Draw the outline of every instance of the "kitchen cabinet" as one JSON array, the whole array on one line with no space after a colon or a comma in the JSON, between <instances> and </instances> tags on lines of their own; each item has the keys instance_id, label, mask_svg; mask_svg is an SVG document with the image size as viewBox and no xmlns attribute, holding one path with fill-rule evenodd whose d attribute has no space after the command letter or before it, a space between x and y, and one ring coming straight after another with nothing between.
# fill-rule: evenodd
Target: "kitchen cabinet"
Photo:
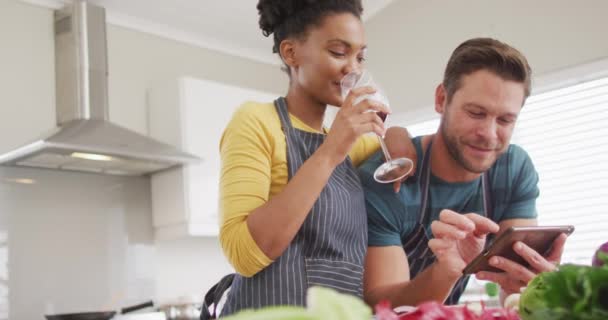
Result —
<instances>
[{"instance_id":1,"label":"kitchen cabinet","mask_svg":"<svg viewBox=\"0 0 608 320\"><path fill-rule=\"evenodd\" d=\"M202 162L172 169L152 175L151 182L153 219L156 237L162 239L189 236L216 236L218 232L218 204L220 163L219 154L219 142L224 128L230 119L235 109L247 100L258 101L273 101L278 95L190 77L182 77L168 83L159 84L148 91L149 134L153 137L202 158Z\"/></svg>"}]
</instances>

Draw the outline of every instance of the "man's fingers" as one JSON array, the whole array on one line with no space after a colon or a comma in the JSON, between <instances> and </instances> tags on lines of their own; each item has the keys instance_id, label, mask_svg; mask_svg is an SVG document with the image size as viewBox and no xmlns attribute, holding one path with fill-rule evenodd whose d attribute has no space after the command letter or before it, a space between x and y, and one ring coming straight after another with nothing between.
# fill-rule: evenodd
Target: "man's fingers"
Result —
<instances>
[{"instance_id":1,"label":"man's fingers","mask_svg":"<svg viewBox=\"0 0 608 320\"><path fill-rule=\"evenodd\" d=\"M567 238L567 234L562 234L556 238L553 243L550 251L547 255L545 259L556 265L561 261L561 258Z\"/></svg>"},{"instance_id":2,"label":"man's fingers","mask_svg":"<svg viewBox=\"0 0 608 320\"><path fill-rule=\"evenodd\" d=\"M491 233L495 233L499 231L499 225L492 220L478 214L472 213L463 215L470 219L475 225L475 236L482 236Z\"/></svg>"},{"instance_id":3,"label":"man's fingers","mask_svg":"<svg viewBox=\"0 0 608 320\"><path fill-rule=\"evenodd\" d=\"M551 271L555 270L556 266L552 263L548 261L536 251L528 246L522 242L518 241L513 246L514 251L522 257L523 257L533 269L539 272Z\"/></svg>"},{"instance_id":4,"label":"man's fingers","mask_svg":"<svg viewBox=\"0 0 608 320\"><path fill-rule=\"evenodd\" d=\"M504 271L508 274L509 278L517 280L527 284L530 281L536 276L536 273L521 265L503 257L498 256L494 256L490 258L489 263L491 266Z\"/></svg>"},{"instance_id":5,"label":"man's fingers","mask_svg":"<svg viewBox=\"0 0 608 320\"><path fill-rule=\"evenodd\" d=\"M566 235L562 233L553 243L554 247L549 255L553 256L545 258L540 254L522 242L516 242L513 248L517 254L524 258L530 266L529 268L499 256L490 257L489 263L491 266L504 271L504 273L481 272L476 275L480 279L492 281L498 283L507 293L518 293L520 288L525 286L540 272L552 271L556 269L556 265L563 250L564 244L566 239Z\"/></svg>"},{"instance_id":6,"label":"man's fingers","mask_svg":"<svg viewBox=\"0 0 608 320\"><path fill-rule=\"evenodd\" d=\"M430 249L434 252L439 252L437 251L445 250L450 248L454 245L453 241L448 240L444 239L432 238L434 239L429 240L428 245Z\"/></svg>"},{"instance_id":7,"label":"man's fingers","mask_svg":"<svg viewBox=\"0 0 608 320\"><path fill-rule=\"evenodd\" d=\"M461 230L466 232L470 232L475 230L475 224L469 218L465 216L448 209L445 209L440 212L439 219L440 221L454 226Z\"/></svg>"},{"instance_id":8,"label":"man's fingers","mask_svg":"<svg viewBox=\"0 0 608 320\"><path fill-rule=\"evenodd\" d=\"M497 283L507 294L517 293L521 293L521 288L527 287L527 284L521 281L515 279L509 278L509 275L505 273L483 272L480 272L476 274L477 278L481 280L485 280Z\"/></svg>"},{"instance_id":9,"label":"man's fingers","mask_svg":"<svg viewBox=\"0 0 608 320\"><path fill-rule=\"evenodd\" d=\"M446 238L454 240L465 239L468 233L460 229L456 226L436 220L432 222L431 227L432 232L435 238Z\"/></svg>"},{"instance_id":10,"label":"man's fingers","mask_svg":"<svg viewBox=\"0 0 608 320\"><path fill-rule=\"evenodd\" d=\"M393 184L393 188L395 193L398 193L400 190L402 182L402 180L398 180L400 181L395 181Z\"/></svg>"},{"instance_id":11,"label":"man's fingers","mask_svg":"<svg viewBox=\"0 0 608 320\"><path fill-rule=\"evenodd\" d=\"M402 183L408 179L409 177L414 176L416 172L415 169L416 171L415 165L410 172L403 178L395 182L394 183L394 189L395 193L398 193L400 190Z\"/></svg>"}]
</instances>

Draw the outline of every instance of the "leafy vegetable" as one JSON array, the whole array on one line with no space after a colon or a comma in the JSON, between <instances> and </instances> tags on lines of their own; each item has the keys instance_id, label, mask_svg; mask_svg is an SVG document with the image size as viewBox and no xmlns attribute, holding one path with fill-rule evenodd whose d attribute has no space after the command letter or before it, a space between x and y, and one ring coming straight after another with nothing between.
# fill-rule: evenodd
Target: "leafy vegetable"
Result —
<instances>
[{"instance_id":1,"label":"leafy vegetable","mask_svg":"<svg viewBox=\"0 0 608 320\"><path fill-rule=\"evenodd\" d=\"M558 271L541 273L532 280L521 296L519 310L522 320L577 320L608 319L608 264L604 267L595 267L569 264L560 266Z\"/></svg>"},{"instance_id":2,"label":"leafy vegetable","mask_svg":"<svg viewBox=\"0 0 608 320\"><path fill-rule=\"evenodd\" d=\"M274 306L256 310L248 310L242 311L234 315L220 319L227 320L297 320L319 320L319 318L302 307L284 306Z\"/></svg>"},{"instance_id":3,"label":"leafy vegetable","mask_svg":"<svg viewBox=\"0 0 608 320\"><path fill-rule=\"evenodd\" d=\"M608 265L608 242L606 242L598 248L596 252L593 257L592 266L597 266Z\"/></svg>"},{"instance_id":4,"label":"leafy vegetable","mask_svg":"<svg viewBox=\"0 0 608 320\"><path fill-rule=\"evenodd\" d=\"M520 319L516 312L512 310L496 308L487 308L484 306L479 314L474 312L466 306L446 306L434 301L421 303L414 311L400 315L396 315L392 310L387 302L380 303L375 308L377 320L518 320Z\"/></svg>"},{"instance_id":5,"label":"leafy vegetable","mask_svg":"<svg viewBox=\"0 0 608 320\"><path fill-rule=\"evenodd\" d=\"M498 296L500 287L499 289L499 285L493 282L487 282L484 287L485 289L486 294L490 297L494 297Z\"/></svg>"},{"instance_id":6,"label":"leafy vegetable","mask_svg":"<svg viewBox=\"0 0 608 320\"><path fill-rule=\"evenodd\" d=\"M368 320L372 318L371 310L363 301L356 297L349 295L339 293L331 289L320 287L311 287L307 292L308 308L289 306L276 306L268 307L256 310L246 310L222 319L227 320L284 320L322 320L326 319L345 320Z\"/></svg>"},{"instance_id":7,"label":"leafy vegetable","mask_svg":"<svg viewBox=\"0 0 608 320\"><path fill-rule=\"evenodd\" d=\"M316 315L321 319L367 320L371 319L372 315L371 309L360 299L352 295L340 294L334 290L323 287L311 287L307 292L307 297L308 311Z\"/></svg>"}]
</instances>

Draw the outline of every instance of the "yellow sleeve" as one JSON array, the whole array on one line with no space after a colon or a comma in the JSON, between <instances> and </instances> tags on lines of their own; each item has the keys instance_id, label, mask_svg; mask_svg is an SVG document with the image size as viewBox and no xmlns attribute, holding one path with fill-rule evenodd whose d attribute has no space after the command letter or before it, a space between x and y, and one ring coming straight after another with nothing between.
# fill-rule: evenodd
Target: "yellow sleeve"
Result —
<instances>
[{"instance_id":1,"label":"yellow sleeve","mask_svg":"<svg viewBox=\"0 0 608 320\"><path fill-rule=\"evenodd\" d=\"M247 216L255 209L267 202L271 183L271 159L273 147L270 133L264 129L262 120L256 117L255 110L259 105L251 103L242 106L234 115L224 132L220 144L221 169L220 182L220 199L219 207L221 220L220 233L220 242L223 250L229 261L238 273L247 277L252 276L270 264L272 260L268 258L258 246L252 237L247 225Z\"/></svg>"},{"instance_id":2,"label":"yellow sleeve","mask_svg":"<svg viewBox=\"0 0 608 320\"><path fill-rule=\"evenodd\" d=\"M349 153L349 155L354 166L357 167L366 160L380 148L377 136L369 134L365 134L358 138Z\"/></svg>"}]
</instances>

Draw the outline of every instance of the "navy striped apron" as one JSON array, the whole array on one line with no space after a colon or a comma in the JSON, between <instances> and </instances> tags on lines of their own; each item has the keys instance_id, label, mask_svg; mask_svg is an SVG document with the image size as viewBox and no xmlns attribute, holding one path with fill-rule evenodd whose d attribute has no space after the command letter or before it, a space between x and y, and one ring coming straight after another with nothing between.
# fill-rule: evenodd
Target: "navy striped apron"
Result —
<instances>
[{"instance_id":1,"label":"navy striped apron","mask_svg":"<svg viewBox=\"0 0 608 320\"><path fill-rule=\"evenodd\" d=\"M340 292L362 297L362 285L363 265L367 247L367 221L363 190L356 170L348 157L334 171L292 242L282 255L260 272L249 278L236 274L221 316L228 315L243 309L256 308L273 305L305 305L307 288L316 285L332 288ZM286 137L288 174L289 181L306 160L315 152L325 139L325 134L307 132L294 128L290 120L285 99L281 97L275 101L275 106L280 118L282 129Z\"/></svg>"},{"instance_id":2,"label":"navy striped apron","mask_svg":"<svg viewBox=\"0 0 608 320\"><path fill-rule=\"evenodd\" d=\"M436 257L428 246L428 241L432 238L429 227L431 223L431 210L427 210L431 171L430 160L432 142L432 138L424 154L421 169L422 179L420 179L421 203L418 214L419 220L413 232L404 238L404 249L407 255L410 268L410 279L414 279L418 273L420 273L435 261ZM481 177L484 215L492 219L491 193L489 183L489 176L487 170ZM457 303L468 282L469 276L463 276L457 282L445 302L445 304L452 305ZM486 246L489 242L490 241L486 241Z\"/></svg>"}]
</instances>

